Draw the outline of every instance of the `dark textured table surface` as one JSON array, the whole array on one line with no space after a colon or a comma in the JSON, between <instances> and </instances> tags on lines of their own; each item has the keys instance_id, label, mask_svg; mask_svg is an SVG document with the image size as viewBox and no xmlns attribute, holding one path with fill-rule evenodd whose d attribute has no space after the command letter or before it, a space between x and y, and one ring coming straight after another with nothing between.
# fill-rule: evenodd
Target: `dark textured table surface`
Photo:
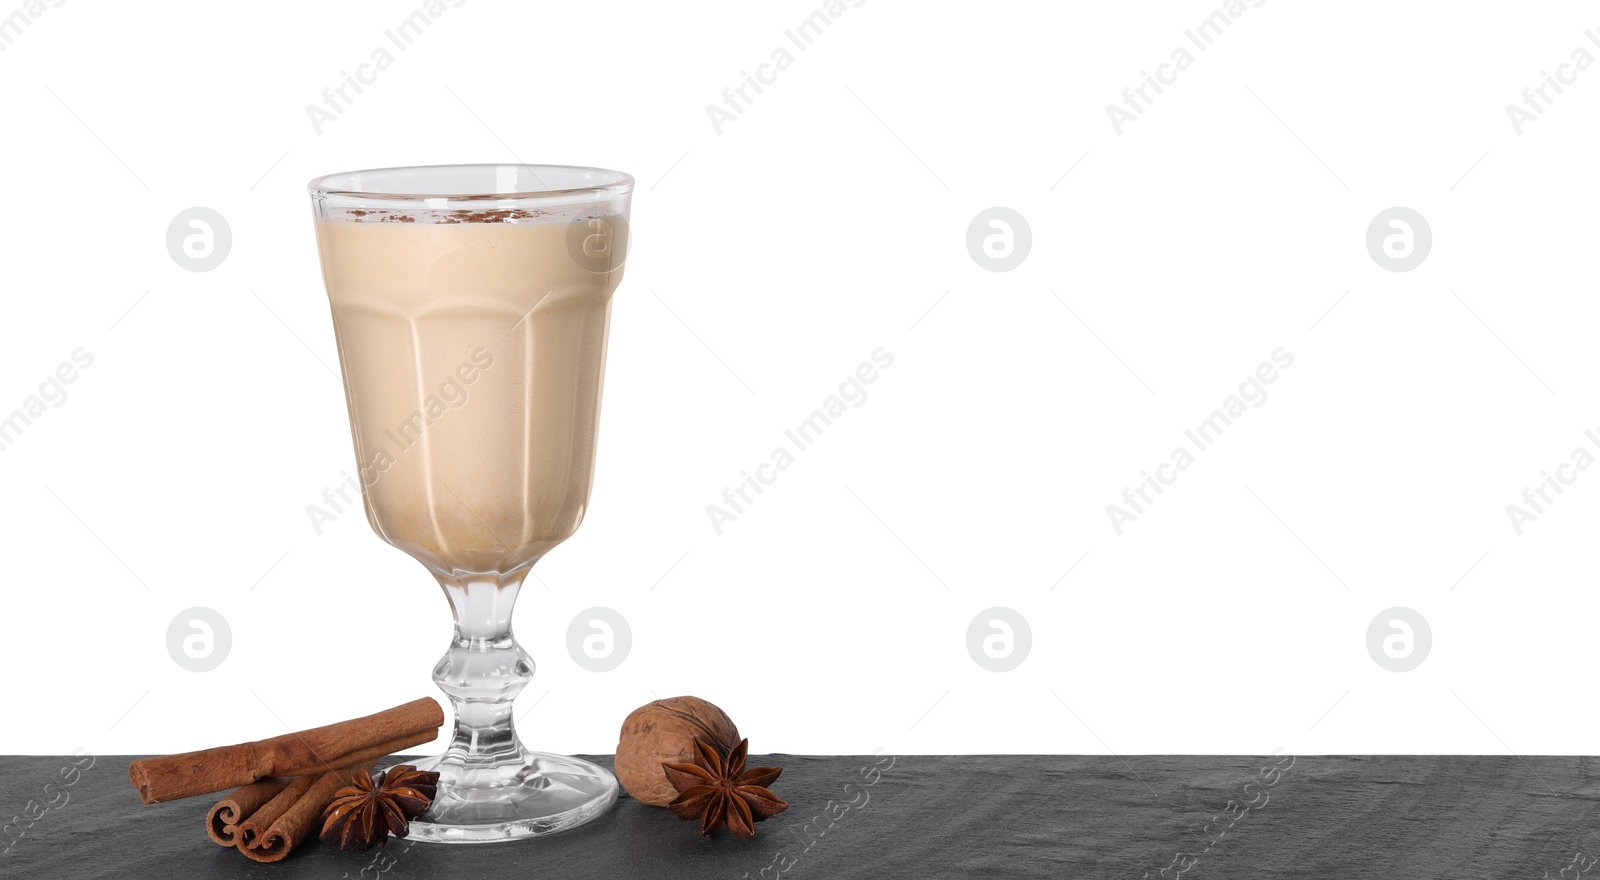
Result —
<instances>
[{"instance_id":1,"label":"dark textured table surface","mask_svg":"<svg viewBox=\"0 0 1600 880\"><path fill-rule=\"evenodd\" d=\"M1570 880L1600 872L1600 783L1596 759L1587 757L1135 756L966 756L828 757L777 755L758 758L786 768L774 789L792 804L788 811L760 825L754 839L700 839L693 824L624 797L613 811L584 827L545 839L478 846L449 846L391 841L388 850L351 855L314 841L279 865L256 864L207 840L202 820L214 797L141 807L126 777L127 757L101 756L65 789L59 772L85 759L0 756L0 877L327 878L736 878L949 877L1286 878L1558 878Z\"/></svg>"}]
</instances>

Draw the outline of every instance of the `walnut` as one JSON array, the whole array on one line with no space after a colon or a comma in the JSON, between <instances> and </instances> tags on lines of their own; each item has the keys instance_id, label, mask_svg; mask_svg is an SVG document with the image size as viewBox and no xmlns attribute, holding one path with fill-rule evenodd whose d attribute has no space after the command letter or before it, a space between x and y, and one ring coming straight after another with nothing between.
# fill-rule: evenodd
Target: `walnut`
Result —
<instances>
[{"instance_id":1,"label":"walnut","mask_svg":"<svg viewBox=\"0 0 1600 880\"><path fill-rule=\"evenodd\" d=\"M663 763L691 763L696 753L693 739L697 737L728 755L741 739L737 727L722 709L707 701L691 695L657 700L632 711L623 723L615 759L615 775L629 795L643 803L664 807L679 795L662 770Z\"/></svg>"}]
</instances>

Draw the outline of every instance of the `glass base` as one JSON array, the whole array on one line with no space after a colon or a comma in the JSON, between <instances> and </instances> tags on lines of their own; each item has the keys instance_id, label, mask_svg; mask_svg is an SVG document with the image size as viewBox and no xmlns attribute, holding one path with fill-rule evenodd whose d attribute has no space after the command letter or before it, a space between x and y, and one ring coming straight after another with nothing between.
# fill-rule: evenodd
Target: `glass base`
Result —
<instances>
[{"instance_id":1,"label":"glass base","mask_svg":"<svg viewBox=\"0 0 1600 880\"><path fill-rule=\"evenodd\" d=\"M610 771L579 758L523 750L521 762L469 767L451 753L414 762L418 769L441 773L436 799L425 816L410 823L409 840L446 843L489 843L553 834L585 823L609 810L617 800L618 783Z\"/></svg>"}]
</instances>

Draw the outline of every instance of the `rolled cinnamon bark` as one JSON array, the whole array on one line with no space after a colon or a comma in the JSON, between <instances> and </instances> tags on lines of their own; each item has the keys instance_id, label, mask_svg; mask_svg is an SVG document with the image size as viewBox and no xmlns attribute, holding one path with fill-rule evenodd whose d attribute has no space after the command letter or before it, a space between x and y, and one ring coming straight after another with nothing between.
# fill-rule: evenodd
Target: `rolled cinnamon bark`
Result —
<instances>
[{"instance_id":1,"label":"rolled cinnamon bark","mask_svg":"<svg viewBox=\"0 0 1600 880\"><path fill-rule=\"evenodd\" d=\"M422 734L404 736L398 739L353 752L339 761L340 766L357 766L364 762L370 766L375 764L378 759L396 753L413 746L428 742L438 733L434 731L424 731L427 738L419 739Z\"/></svg>"},{"instance_id":2,"label":"rolled cinnamon bark","mask_svg":"<svg viewBox=\"0 0 1600 880\"><path fill-rule=\"evenodd\" d=\"M298 803L319 779L318 775L309 775L296 778L285 788L238 826L235 845L242 850L255 845L274 823Z\"/></svg>"},{"instance_id":3,"label":"rolled cinnamon bark","mask_svg":"<svg viewBox=\"0 0 1600 880\"><path fill-rule=\"evenodd\" d=\"M240 825L252 816L264 805L290 785L291 780L286 778L270 777L240 788L214 806L206 817L207 833L214 842L225 847L231 847L235 845Z\"/></svg>"},{"instance_id":4,"label":"rolled cinnamon bark","mask_svg":"<svg viewBox=\"0 0 1600 880\"><path fill-rule=\"evenodd\" d=\"M323 773L433 740L445 720L440 704L430 698L423 698L370 716L259 741L131 762L129 776L145 805L244 786L270 776L289 777Z\"/></svg>"},{"instance_id":5,"label":"rolled cinnamon bark","mask_svg":"<svg viewBox=\"0 0 1600 880\"><path fill-rule=\"evenodd\" d=\"M356 773L370 771L376 760L367 760L356 766L302 779L311 783L289 808L273 818L262 831L238 837L237 847L245 856L260 862L279 862L320 828L324 811L341 788L353 784L352 779ZM257 825L256 817L247 824Z\"/></svg>"}]
</instances>

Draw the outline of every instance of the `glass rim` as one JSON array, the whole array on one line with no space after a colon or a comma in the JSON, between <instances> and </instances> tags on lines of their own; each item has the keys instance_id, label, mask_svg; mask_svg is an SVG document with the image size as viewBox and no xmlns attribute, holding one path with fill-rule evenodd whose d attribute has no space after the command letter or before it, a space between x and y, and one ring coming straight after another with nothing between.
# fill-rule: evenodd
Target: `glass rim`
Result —
<instances>
[{"instance_id":1,"label":"glass rim","mask_svg":"<svg viewBox=\"0 0 1600 880\"><path fill-rule=\"evenodd\" d=\"M454 164L399 166L339 172L316 177L307 184L308 192L315 200L328 198L395 202L444 200L450 202L468 202L557 199L569 200L581 196L614 197L632 192L634 178L627 173L598 167L515 163L463 163ZM361 188L361 178L368 175L421 176L428 173L480 172L489 170L514 169L528 172L541 186L535 189L519 189L513 192L488 192L457 187L451 192L423 191L419 188L401 192L390 186L381 189ZM553 179L569 180L575 177L596 177L596 181L586 181L581 185L553 186L545 184L540 172Z\"/></svg>"}]
</instances>

